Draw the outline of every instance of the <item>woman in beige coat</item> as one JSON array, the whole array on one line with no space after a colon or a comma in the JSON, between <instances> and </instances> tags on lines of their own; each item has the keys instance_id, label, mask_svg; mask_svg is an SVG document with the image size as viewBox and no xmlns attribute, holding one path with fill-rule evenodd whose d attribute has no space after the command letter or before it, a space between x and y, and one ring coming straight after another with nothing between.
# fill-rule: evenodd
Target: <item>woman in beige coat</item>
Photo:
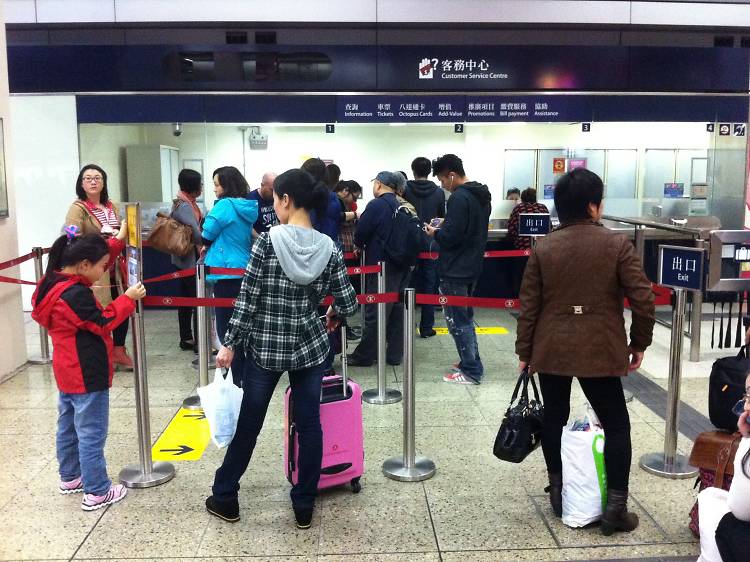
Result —
<instances>
[{"instance_id":1,"label":"woman in beige coat","mask_svg":"<svg viewBox=\"0 0 750 562\"><path fill-rule=\"evenodd\" d=\"M640 366L645 350L651 343L655 315L652 290L632 243L626 237L609 230L599 223L602 213L603 183L597 175L587 169L576 169L562 176L555 188L554 199L561 226L538 243L528 262L520 291L521 313L518 322L516 349L522 369L528 366L531 373L538 373L544 402L542 445L550 483L550 501L556 516L562 515L562 465L560 449L562 430L569 417L572 377L577 378L589 402L600 420L606 437L604 453L608 488L608 502L602 518L602 531L606 536L616 531L631 531L639 525L637 516L627 511L628 484L631 459L630 423L620 378ZM627 296L632 314L629 342L626 335L623 316L623 300Z\"/></svg>"},{"instance_id":2,"label":"woman in beige coat","mask_svg":"<svg viewBox=\"0 0 750 562\"><path fill-rule=\"evenodd\" d=\"M81 170L77 179L76 188L77 199L71 205L65 219L65 225L76 225L83 234L99 233L106 237L116 235L121 227L121 222L117 207L109 198L107 190L107 173L100 167L93 164L87 164ZM122 289L119 271L116 262L92 288L95 295L100 304L105 307L121 293ZM124 322L113 331L114 347L113 357L115 369L133 370L132 359L128 356L125 346L128 322Z\"/></svg>"}]
</instances>

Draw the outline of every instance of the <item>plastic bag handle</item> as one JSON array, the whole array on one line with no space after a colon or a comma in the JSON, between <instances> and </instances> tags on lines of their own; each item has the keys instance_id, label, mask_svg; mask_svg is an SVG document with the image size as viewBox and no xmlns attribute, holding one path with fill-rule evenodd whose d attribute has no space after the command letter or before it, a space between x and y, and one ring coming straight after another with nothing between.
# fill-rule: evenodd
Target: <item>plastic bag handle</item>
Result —
<instances>
[{"instance_id":1,"label":"plastic bag handle","mask_svg":"<svg viewBox=\"0 0 750 562\"><path fill-rule=\"evenodd\" d=\"M214 381L218 383L224 384L228 377L230 369L224 367L220 367L215 369Z\"/></svg>"}]
</instances>

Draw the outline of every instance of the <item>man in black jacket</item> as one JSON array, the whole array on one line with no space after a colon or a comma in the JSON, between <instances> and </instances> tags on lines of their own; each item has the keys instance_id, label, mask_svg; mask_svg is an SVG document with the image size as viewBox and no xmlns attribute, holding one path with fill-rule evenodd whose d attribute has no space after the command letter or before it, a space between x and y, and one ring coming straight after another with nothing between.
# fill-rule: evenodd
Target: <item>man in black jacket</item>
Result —
<instances>
[{"instance_id":1,"label":"man in black jacket","mask_svg":"<svg viewBox=\"0 0 750 562\"><path fill-rule=\"evenodd\" d=\"M438 271L440 279L440 293L447 296L471 296L482 269L491 209L491 195L486 185L468 180L460 157L447 153L433 162L433 173L444 188L451 192L445 218L438 227L426 226L425 231L436 240L440 247L440 256L438 262ZM456 367L456 371L443 377L444 381L459 384L479 384L483 376L483 367L479 353L473 319L473 307L443 306L449 331L454 339L460 360Z\"/></svg>"},{"instance_id":2,"label":"man in black jacket","mask_svg":"<svg viewBox=\"0 0 750 562\"><path fill-rule=\"evenodd\" d=\"M445 214L445 194L434 182L428 179L431 169L431 163L426 157L418 157L410 164L415 179L406 182L404 198L415 207L420 220L425 223L429 223L436 218L443 218ZM432 259L419 259L412 274L412 283L418 294L436 294L438 289L437 261ZM427 338L435 335L434 324L434 305L422 304L421 309L421 315L419 331L422 338ZM438 252L437 243L431 238L425 235L422 252Z\"/></svg>"}]
</instances>

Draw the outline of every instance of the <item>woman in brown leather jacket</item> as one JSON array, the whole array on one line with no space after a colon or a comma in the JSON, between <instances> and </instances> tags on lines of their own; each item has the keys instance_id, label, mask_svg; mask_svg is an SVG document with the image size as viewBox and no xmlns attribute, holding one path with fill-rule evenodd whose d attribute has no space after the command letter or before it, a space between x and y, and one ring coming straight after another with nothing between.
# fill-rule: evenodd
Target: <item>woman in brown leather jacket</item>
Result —
<instances>
[{"instance_id":1,"label":"woman in brown leather jacket","mask_svg":"<svg viewBox=\"0 0 750 562\"><path fill-rule=\"evenodd\" d=\"M577 378L587 398L600 420L605 433L605 460L608 488L608 502L602 518L602 531L606 536L616 531L631 531L638 526L638 516L627 511L628 484L631 459L630 423L620 378L640 366L646 348L651 344L654 320L653 292L633 245L626 237L608 230L601 224L603 188L602 180L590 170L576 169L561 177L555 188L554 201L561 223L560 227L539 242L527 265L520 292L521 309L516 346L521 370L528 365L531 373L538 372L545 408L542 436L542 445L549 476L551 505L556 515L562 516L562 465L560 449L562 430L568 419L572 377ZM629 343L626 335L623 314L623 298L628 298L632 315Z\"/></svg>"}]
</instances>

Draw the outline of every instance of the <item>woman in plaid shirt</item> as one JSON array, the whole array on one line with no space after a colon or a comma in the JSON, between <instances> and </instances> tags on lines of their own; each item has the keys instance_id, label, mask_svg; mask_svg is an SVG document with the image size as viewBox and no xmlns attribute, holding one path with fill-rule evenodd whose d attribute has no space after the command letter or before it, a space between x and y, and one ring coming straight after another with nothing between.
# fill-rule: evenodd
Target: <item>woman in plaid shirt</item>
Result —
<instances>
[{"instance_id":1,"label":"woman in plaid shirt","mask_svg":"<svg viewBox=\"0 0 750 562\"><path fill-rule=\"evenodd\" d=\"M292 168L274 180L274 208L280 223L256 239L224 341L216 359L217 367L231 366L235 346L244 349L247 354L242 383L244 393L236 433L215 476L212 495L206 501L207 511L231 523L239 520L238 492L240 479L248 465L272 395L283 372L288 372L295 409L294 415L299 435L299 480L290 493L298 528L310 528L322 460L322 435L319 412L323 365L329 350L328 336L317 314L317 306L326 295L333 295L333 304L326 313L326 328L332 332L339 323L338 316L352 316L357 310L356 295L349 281L341 252L329 237L313 230L309 211L325 208L329 195L327 187L302 170Z\"/></svg>"}]
</instances>

